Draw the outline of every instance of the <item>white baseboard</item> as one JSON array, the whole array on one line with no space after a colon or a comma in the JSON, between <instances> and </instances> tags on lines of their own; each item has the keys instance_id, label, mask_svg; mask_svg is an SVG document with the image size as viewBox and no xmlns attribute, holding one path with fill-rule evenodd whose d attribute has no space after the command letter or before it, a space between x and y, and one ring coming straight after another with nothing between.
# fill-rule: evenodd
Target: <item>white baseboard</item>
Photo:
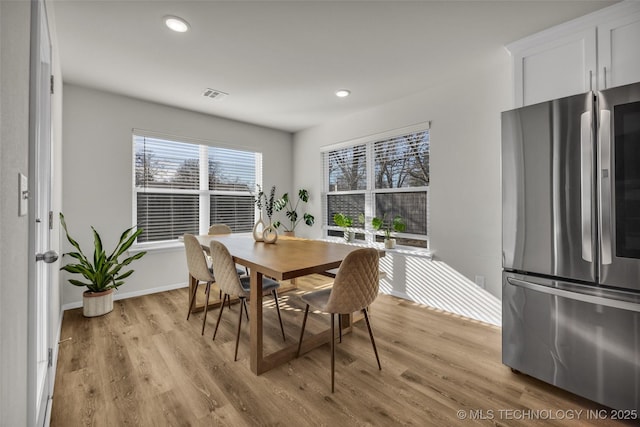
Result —
<instances>
[{"instance_id":1,"label":"white baseboard","mask_svg":"<svg viewBox=\"0 0 640 427\"><path fill-rule=\"evenodd\" d=\"M183 288L189 286L185 283L180 283L176 284L172 284L153 288L130 292L122 292L117 289L114 293L114 300L118 300L136 297L151 294L167 291ZM65 304L62 308L63 311L82 307L83 305L82 301L76 301Z\"/></svg>"}]
</instances>

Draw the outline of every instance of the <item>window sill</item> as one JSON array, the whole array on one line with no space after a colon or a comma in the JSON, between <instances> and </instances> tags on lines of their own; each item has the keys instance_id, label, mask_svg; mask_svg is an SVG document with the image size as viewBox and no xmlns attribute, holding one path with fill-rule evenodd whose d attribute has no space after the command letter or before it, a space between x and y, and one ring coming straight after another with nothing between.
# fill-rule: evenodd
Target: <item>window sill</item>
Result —
<instances>
[{"instance_id":1,"label":"window sill","mask_svg":"<svg viewBox=\"0 0 640 427\"><path fill-rule=\"evenodd\" d=\"M172 252L184 249L184 243L181 241L164 241L162 242L154 242L150 243L134 244L128 251L131 255L145 251L148 252Z\"/></svg>"},{"instance_id":2,"label":"window sill","mask_svg":"<svg viewBox=\"0 0 640 427\"><path fill-rule=\"evenodd\" d=\"M389 249L385 248L383 243L376 243L370 244L366 242L362 241L347 242L342 238L328 238L324 239L320 239L327 241L362 247L370 247L382 250L388 253L419 257L431 260L433 257L433 252L427 249L408 246L397 245L394 249Z\"/></svg>"}]
</instances>

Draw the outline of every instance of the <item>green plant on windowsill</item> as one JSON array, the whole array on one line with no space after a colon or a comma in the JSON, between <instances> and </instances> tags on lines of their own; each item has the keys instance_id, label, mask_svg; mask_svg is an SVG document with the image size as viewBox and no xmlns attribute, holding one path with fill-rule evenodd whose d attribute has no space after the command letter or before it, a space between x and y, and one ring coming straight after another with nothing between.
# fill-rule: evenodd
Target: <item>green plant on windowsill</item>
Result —
<instances>
[{"instance_id":1,"label":"green plant on windowsill","mask_svg":"<svg viewBox=\"0 0 640 427\"><path fill-rule=\"evenodd\" d=\"M351 217L342 213L336 213L333 217L334 223L338 226L344 228L344 237L347 242L352 242L355 237L355 231L350 229L354 226L354 219ZM357 224L364 224L365 219L364 214L360 213L357 219Z\"/></svg>"},{"instance_id":2,"label":"green plant on windowsill","mask_svg":"<svg viewBox=\"0 0 640 427\"><path fill-rule=\"evenodd\" d=\"M396 216L391 219L387 219L385 214L382 218L374 217L371 222L373 229L377 231L381 230L384 232L385 240L385 248L390 249L394 248L396 243L395 239L392 236L392 232L404 232L406 229L406 224L401 216Z\"/></svg>"},{"instance_id":3,"label":"green plant on windowsill","mask_svg":"<svg viewBox=\"0 0 640 427\"><path fill-rule=\"evenodd\" d=\"M298 207L301 201L305 203L309 202L309 192L305 189L300 189L298 192L298 197L294 205L287 192L279 199L275 201L275 210L280 211L285 210L285 213L290 222L290 225L286 225L277 220L274 225L277 229L281 224L283 227L285 232L293 233L299 222L303 220L306 225L311 226L313 225L315 220L314 216L306 212L300 217L298 213Z\"/></svg>"}]
</instances>

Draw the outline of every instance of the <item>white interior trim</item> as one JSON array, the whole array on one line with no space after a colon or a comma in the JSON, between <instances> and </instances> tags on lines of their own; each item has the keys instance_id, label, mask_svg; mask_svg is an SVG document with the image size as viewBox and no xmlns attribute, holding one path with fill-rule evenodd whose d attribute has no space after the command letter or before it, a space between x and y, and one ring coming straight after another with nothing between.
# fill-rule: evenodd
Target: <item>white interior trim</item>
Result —
<instances>
[{"instance_id":1,"label":"white interior trim","mask_svg":"<svg viewBox=\"0 0 640 427\"><path fill-rule=\"evenodd\" d=\"M320 147L320 151L321 153L347 147L364 144L369 142L382 140L390 138L409 134L427 130L430 130L431 123L430 121L426 121L403 127L389 130L364 136L359 138L351 139Z\"/></svg>"}]
</instances>

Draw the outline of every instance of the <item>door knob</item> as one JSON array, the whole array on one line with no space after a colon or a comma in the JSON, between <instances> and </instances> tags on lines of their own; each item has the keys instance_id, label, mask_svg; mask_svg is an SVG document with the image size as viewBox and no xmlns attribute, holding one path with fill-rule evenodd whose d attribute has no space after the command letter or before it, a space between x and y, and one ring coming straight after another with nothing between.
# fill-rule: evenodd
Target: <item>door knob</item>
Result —
<instances>
[{"instance_id":1,"label":"door knob","mask_svg":"<svg viewBox=\"0 0 640 427\"><path fill-rule=\"evenodd\" d=\"M55 251L51 250L49 251L48 251L43 254L36 254L36 261L43 261L46 263L52 263L58 260L58 255Z\"/></svg>"}]
</instances>

